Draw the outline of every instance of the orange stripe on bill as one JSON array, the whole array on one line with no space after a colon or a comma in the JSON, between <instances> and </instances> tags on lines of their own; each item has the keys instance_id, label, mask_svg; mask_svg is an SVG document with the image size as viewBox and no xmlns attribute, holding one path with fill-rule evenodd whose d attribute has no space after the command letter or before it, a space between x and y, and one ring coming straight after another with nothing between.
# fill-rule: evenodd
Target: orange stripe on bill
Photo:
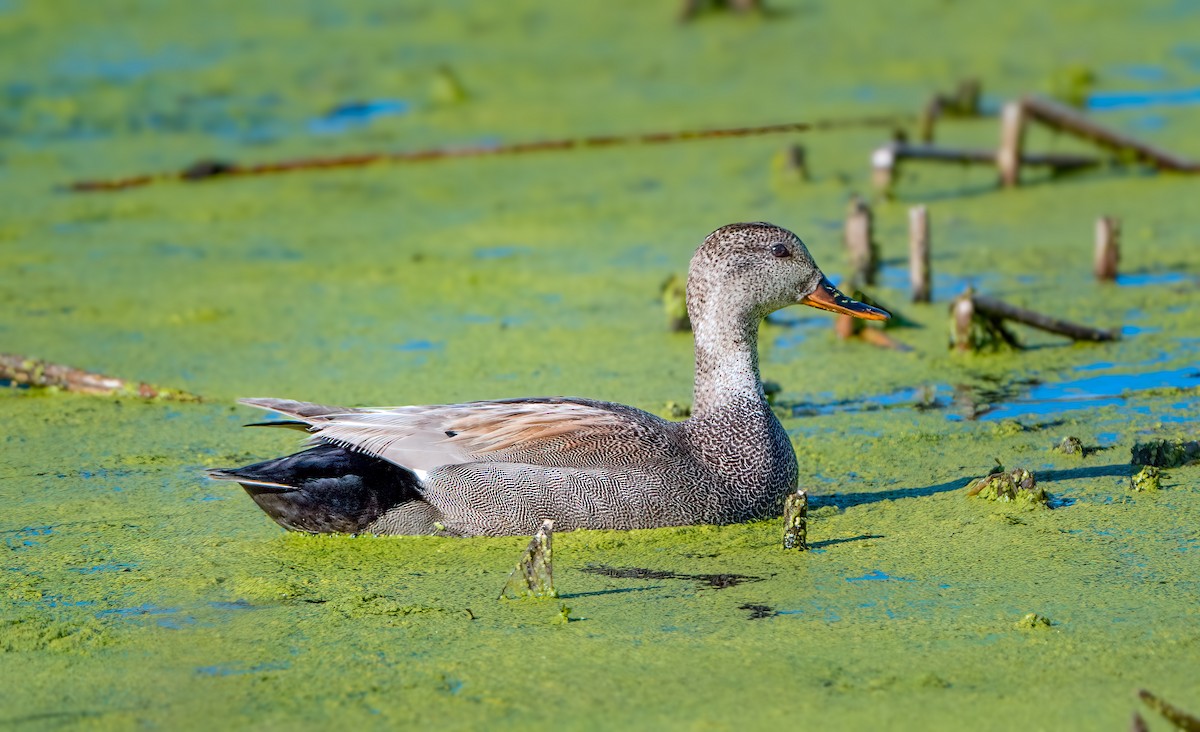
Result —
<instances>
[{"instance_id":1,"label":"orange stripe on bill","mask_svg":"<svg viewBox=\"0 0 1200 732\"><path fill-rule=\"evenodd\" d=\"M848 297L839 291L826 277L822 278L815 291L798 301L802 304L829 311L867 320L886 320L890 318L890 314L885 311L863 303Z\"/></svg>"}]
</instances>

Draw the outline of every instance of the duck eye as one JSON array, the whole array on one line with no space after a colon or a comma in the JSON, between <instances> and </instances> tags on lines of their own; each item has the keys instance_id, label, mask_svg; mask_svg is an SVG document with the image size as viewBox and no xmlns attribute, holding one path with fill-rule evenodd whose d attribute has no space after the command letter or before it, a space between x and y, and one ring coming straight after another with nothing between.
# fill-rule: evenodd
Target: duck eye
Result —
<instances>
[{"instance_id":1,"label":"duck eye","mask_svg":"<svg viewBox=\"0 0 1200 732\"><path fill-rule=\"evenodd\" d=\"M791 256L791 252L787 245L781 243L777 243L772 246L771 251L772 255L778 258L785 258Z\"/></svg>"}]
</instances>

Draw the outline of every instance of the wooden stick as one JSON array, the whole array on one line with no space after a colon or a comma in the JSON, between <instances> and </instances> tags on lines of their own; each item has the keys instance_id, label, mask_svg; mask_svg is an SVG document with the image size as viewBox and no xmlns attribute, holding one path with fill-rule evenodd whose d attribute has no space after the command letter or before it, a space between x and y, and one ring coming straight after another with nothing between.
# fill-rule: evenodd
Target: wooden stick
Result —
<instances>
[{"instance_id":1,"label":"wooden stick","mask_svg":"<svg viewBox=\"0 0 1200 732\"><path fill-rule=\"evenodd\" d=\"M909 209L910 257L910 282L913 302L931 302L930 247L930 226L927 206L921 205Z\"/></svg>"},{"instance_id":2,"label":"wooden stick","mask_svg":"<svg viewBox=\"0 0 1200 732\"><path fill-rule=\"evenodd\" d=\"M1052 128L1075 135L1108 149L1131 156L1135 160L1149 163L1161 170L1195 173L1200 172L1200 163L1189 160L1101 125L1068 106L1039 97L1027 97L1020 103L1029 120L1038 122Z\"/></svg>"},{"instance_id":3,"label":"wooden stick","mask_svg":"<svg viewBox=\"0 0 1200 732\"><path fill-rule=\"evenodd\" d=\"M1111 281L1116 280L1119 256L1120 220L1113 217L1106 216L1097 219L1095 229L1094 273L1096 278L1101 281Z\"/></svg>"},{"instance_id":4,"label":"wooden stick","mask_svg":"<svg viewBox=\"0 0 1200 732\"><path fill-rule=\"evenodd\" d=\"M141 398L180 401L201 401L201 397L180 390L156 386L141 382L132 382L121 379L16 354L0 354L0 381L8 381L14 384L35 387L52 387L71 392L96 395L136 396Z\"/></svg>"},{"instance_id":5,"label":"wooden stick","mask_svg":"<svg viewBox=\"0 0 1200 732\"><path fill-rule=\"evenodd\" d=\"M1146 689L1139 689L1137 693L1139 698L1148 706L1169 721L1176 729L1185 732L1200 732L1200 718L1193 715L1167 702Z\"/></svg>"},{"instance_id":6,"label":"wooden stick","mask_svg":"<svg viewBox=\"0 0 1200 732\"><path fill-rule=\"evenodd\" d=\"M1003 107L1001 117L1001 134L1000 145L995 155L995 163L999 171L1001 185L1005 187L1016 187L1019 183L1020 169L1023 162L1023 147L1026 117L1024 106L1019 102L1008 102Z\"/></svg>"},{"instance_id":7,"label":"wooden stick","mask_svg":"<svg viewBox=\"0 0 1200 732\"><path fill-rule=\"evenodd\" d=\"M69 190L80 192L115 191L168 181L198 181L216 178L268 175L305 170L321 170L369 166L378 163L413 163L462 158L496 156L644 144L660 144L774 134L885 126L894 127L897 123L911 119L911 115L893 115L835 119L744 127L598 136L570 139L548 140L500 145L441 148L414 151L380 152L321 158L304 158L249 165L226 161L203 160L180 171L140 175L119 179L78 181L69 185Z\"/></svg>"},{"instance_id":8,"label":"wooden stick","mask_svg":"<svg viewBox=\"0 0 1200 732\"><path fill-rule=\"evenodd\" d=\"M1015 306L996 299L980 295L975 295L971 298L976 311L991 318L1012 320L1038 329L1066 336L1074 340L1095 341L1115 341L1120 337L1117 331L1097 329L1073 323Z\"/></svg>"},{"instance_id":9,"label":"wooden stick","mask_svg":"<svg viewBox=\"0 0 1200 732\"><path fill-rule=\"evenodd\" d=\"M847 249L851 272L851 287L864 284L869 285L874 284L878 265L878 248L873 239L873 219L870 206L857 195L852 197L848 207L844 230L844 243Z\"/></svg>"},{"instance_id":10,"label":"wooden stick","mask_svg":"<svg viewBox=\"0 0 1200 732\"><path fill-rule=\"evenodd\" d=\"M878 148L872 153L872 179L874 187L882 193L890 193L898 175L899 164L906 160L923 160L933 162L967 165L974 164L997 165L998 152L987 150L946 148L932 145L917 145L893 142ZM1019 167L1050 167L1053 174L1069 173L1101 165L1102 160L1096 156L1058 153L1023 153L1019 159Z\"/></svg>"}]
</instances>

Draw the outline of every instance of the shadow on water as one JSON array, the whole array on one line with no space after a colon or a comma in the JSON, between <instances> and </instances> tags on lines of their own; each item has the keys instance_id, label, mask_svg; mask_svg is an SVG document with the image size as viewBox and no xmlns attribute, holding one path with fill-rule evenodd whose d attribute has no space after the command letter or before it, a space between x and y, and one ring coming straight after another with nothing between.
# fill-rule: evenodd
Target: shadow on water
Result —
<instances>
[{"instance_id":1,"label":"shadow on water","mask_svg":"<svg viewBox=\"0 0 1200 732\"><path fill-rule=\"evenodd\" d=\"M977 476L969 476L954 479L943 483L921 487L869 492L846 493L823 496L810 496L810 502L814 507L834 506L840 509L886 501L930 496L935 494L958 490L964 487ZM864 536L836 541L848 541L875 537Z\"/></svg>"},{"instance_id":2,"label":"shadow on water","mask_svg":"<svg viewBox=\"0 0 1200 732\"><path fill-rule=\"evenodd\" d=\"M840 509L886 501L925 497L961 489L980 475L972 475L928 486L872 492L848 493L809 497L813 507L834 506ZM1130 463L1117 463L1108 465L1087 466L1077 468L1034 471L1038 483L1045 483L1077 479L1108 477L1129 477L1133 472ZM850 538L830 540L813 544L814 548L836 543L883 537L865 535ZM1061 503L1065 506L1071 503Z\"/></svg>"},{"instance_id":3,"label":"shadow on water","mask_svg":"<svg viewBox=\"0 0 1200 732\"><path fill-rule=\"evenodd\" d=\"M839 544L860 541L886 538L882 535L870 534L863 534L857 536L834 539L830 539L809 543L809 549L820 549Z\"/></svg>"},{"instance_id":4,"label":"shadow on water","mask_svg":"<svg viewBox=\"0 0 1200 732\"><path fill-rule=\"evenodd\" d=\"M1130 477L1134 472L1131 463L1118 463L1107 465L1082 467L1070 469L1035 471L1035 477L1039 483L1060 481L1084 478L1114 477Z\"/></svg>"},{"instance_id":5,"label":"shadow on water","mask_svg":"<svg viewBox=\"0 0 1200 732\"><path fill-rule=\"evenodd\" d=\"M638 592L657 589L661 589L665 585L651 585L651 586L624 588L617 588L594 591L560 594L559 599L568 599L618 594Z\"/></svg>"},{"instance_id":6,"label":"shadow on water","mask_svg":"<svg viewBox=\"0 0 1200 732\"><path fill-rule=\"evenodd\" d=\"M584 568L580 571L613 578L649 580L662 580L671 579L696 581L702 585L715 589L724 589L746 583L762 581L762 577L726 573L710 574L693 574L633 567L613 567L601 565L591 565Z\"/></svg>"}]
</instances>

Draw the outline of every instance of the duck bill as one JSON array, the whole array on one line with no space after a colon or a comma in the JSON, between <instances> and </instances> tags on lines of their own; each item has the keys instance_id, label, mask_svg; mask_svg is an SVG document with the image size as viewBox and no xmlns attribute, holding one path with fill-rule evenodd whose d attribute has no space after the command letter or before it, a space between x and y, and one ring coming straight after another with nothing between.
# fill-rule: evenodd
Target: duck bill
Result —
<instances>
[{"instance_id":1,"label":"duck bill","mask_svg":"<svg viewBox=\"0 0 1200 732\"><path fill-rule=\"evenodd\" d=\"M845 314L857 318L871 320L885 320L890 318L890 314L883 310L868 305L848 297L842 293L826 278L823 276L815 291L798 301L802 304L841 314Z\"/></svg>"}]
</instances>

